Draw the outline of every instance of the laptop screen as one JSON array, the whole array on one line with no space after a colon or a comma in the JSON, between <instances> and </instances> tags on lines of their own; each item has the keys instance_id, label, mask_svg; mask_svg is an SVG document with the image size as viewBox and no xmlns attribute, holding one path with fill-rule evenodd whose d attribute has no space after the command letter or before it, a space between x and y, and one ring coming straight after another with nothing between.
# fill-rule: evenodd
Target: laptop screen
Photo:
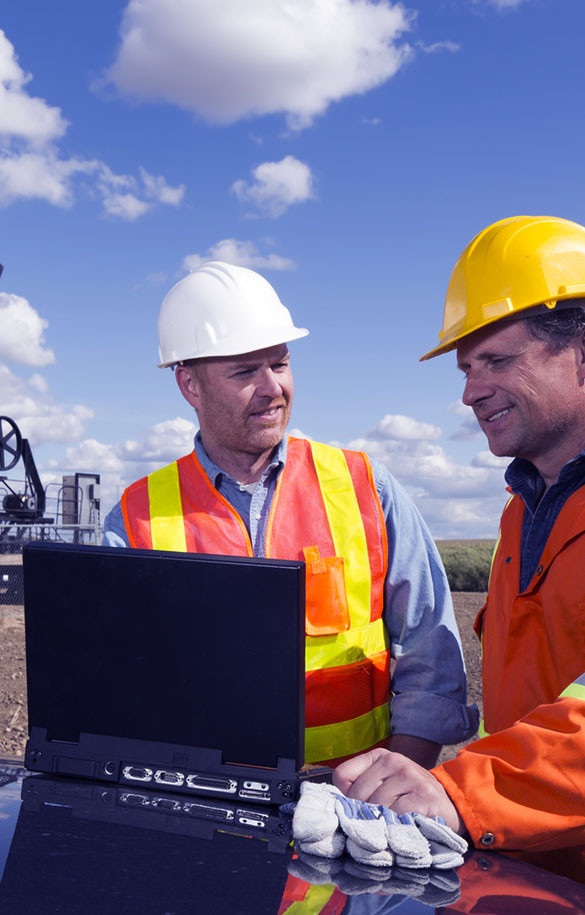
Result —
<instances>
[{"instance_id":1,"label":"laptop screen","mask_svg":"<svg viewBox=\"0 0 585 915\"><path fill-rule=\"evenodd\" d=\"M304 760L304 562L243 558L35 542L24 548L24 565L29 727L45 728L49 740L75 742L81 733L221 750L223 762L274 767L278 757L291 758L300 767Z\"/></svg>"}]
</instances>

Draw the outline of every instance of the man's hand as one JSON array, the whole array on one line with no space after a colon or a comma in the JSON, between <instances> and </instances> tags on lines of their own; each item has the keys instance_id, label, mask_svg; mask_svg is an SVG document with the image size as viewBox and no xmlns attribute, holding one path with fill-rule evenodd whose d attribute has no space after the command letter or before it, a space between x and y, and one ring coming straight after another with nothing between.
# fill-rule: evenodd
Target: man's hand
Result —
<instances>
[{"instance_id":1,"label":"man's hand","mask_svg":"<svg viewBox=\"0 0 585 915\"><path fill-rule=\"evenodd\" d=\"M429 816L441 816L458 835L466 835L466 830L455 806L438 780L428 771L404 756L381 748L377 748L343 763L334 770L333 783L347 796L377 804L383 804L399 814L414 812Z\"/></svg>"}]
</instances>

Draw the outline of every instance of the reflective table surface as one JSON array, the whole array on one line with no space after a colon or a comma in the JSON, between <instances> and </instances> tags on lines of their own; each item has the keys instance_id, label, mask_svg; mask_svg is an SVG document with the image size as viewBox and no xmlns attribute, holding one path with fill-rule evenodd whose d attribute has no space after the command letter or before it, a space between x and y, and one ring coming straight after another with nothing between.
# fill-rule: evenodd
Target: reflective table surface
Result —
<instances>
[{"instance_id":1,"label":"reflective table surface","mask_svg":"<svg viewBox=\"0 0 585 915\"><path fill-rule=\"evenodd\" d=\"M0 912L4 915L178 915L340 915L388 915L426 915L430 912L493 915L571 915L585 912L585 886L500 855L472 852L457 872L364 869L345 858L332 862L296 854L291 846L287 820L271 808L245 808L194 798L186 802L184 796L118 788L66 778L29 774L16 763L0 760Z\"/></svg>"}]
</instances>

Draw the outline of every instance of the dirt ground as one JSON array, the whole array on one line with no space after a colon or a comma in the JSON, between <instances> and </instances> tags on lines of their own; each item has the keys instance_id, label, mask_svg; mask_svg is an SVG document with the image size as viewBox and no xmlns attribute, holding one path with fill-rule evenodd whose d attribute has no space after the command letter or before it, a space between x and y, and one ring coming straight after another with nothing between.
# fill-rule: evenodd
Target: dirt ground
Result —
<instances>
[{"instance_id":1,"label":"dirt ground","mask_svg":"<svg viewBox=\"0 0 585 915\"><path fill-rule=\"evenodd\" d=\"M27 732L25 656L23 611L21 607L0 606L0 758L18 759L23 758ZM479 644L472 629L474 619L485 598L485 594L466 592L453 593L455 611L461 633L468 676L468 698L470 702L477 702L480 707L481 693L480 658ZM441 759L452 758L458 747L447 747L441 755Z\"/></svg>"}]
</instances>

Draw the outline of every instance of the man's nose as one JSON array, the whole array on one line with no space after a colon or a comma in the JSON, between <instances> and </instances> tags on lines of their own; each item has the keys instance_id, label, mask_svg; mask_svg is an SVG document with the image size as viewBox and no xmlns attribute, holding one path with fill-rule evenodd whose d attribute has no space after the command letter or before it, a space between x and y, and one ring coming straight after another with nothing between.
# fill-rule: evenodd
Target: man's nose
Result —
<instances>
[{"instance_id":1,"label":"man's nose","mask_svg":"<svg viewBox=\"0 0 585 915\"><path fill-rule=\"evenodd\" d=\"M268 369L262 373L259 384L257 389L257 393L262 396L269 397L273 397L278 396L282 393L282 389L278 375L272 369Z\"/></svg>"},{"instance_id":2,"label":"man's nose","mask_svg":"<svg viewBox=\"0 0 585 915\"><path fill-rule=\"evenodd\" d=\"M489 397L493 394L493 388L488 383L486 379L482 377L480 373L470 370L467 374L464 390L462 396L462 402L468 406L473 407L483 400Z\"/></svg>"}]
</instances>

